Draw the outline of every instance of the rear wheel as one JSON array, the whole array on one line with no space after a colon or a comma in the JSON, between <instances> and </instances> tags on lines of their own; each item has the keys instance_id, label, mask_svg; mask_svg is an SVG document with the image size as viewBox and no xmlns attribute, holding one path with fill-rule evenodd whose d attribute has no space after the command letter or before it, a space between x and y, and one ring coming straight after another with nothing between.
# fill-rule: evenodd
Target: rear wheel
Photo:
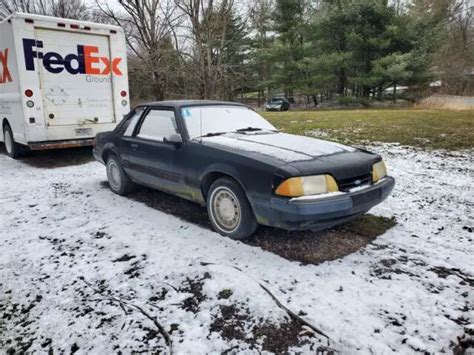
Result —
<instances>
[{"instance_id":1,"label":"rear wheel","mask_svg":"<svg viewBox=\"0 0 474 355\"><path fill-rule=\"evenodd\" d=\"M21 152L20 147L14 140L14 137L11 129L8 123L4 125L3 130L4 144L7 155L14 159L17 159L20 155Z\"/></svg>"},{"instance_id":2,"label":"rear wheel","mask_svg":"<svg viewBox=\"0 0 474 355\"><path fill-rule=\"evenodd\" d=\"M207 198L207 207L210 220L213 227L219 234L238 240L244 239L253 235L258 225L252 209L243 189L233 180L229 178L220 178L214 182L209 190Z\"/></svg>"},{"instance_id":3,"label":"rear wheel","mask_svg":"<svg viewBox=\"0 0 474 355\"><path fill-rule=\"evenodd\" d=\"M107 159L106 167L107 169L107 176L110 189L115 193L122 195L126 195L132 191L134 187L134 184L127 175L122 167L120 161L114 154Z\"/></svg>"}]
</instances>

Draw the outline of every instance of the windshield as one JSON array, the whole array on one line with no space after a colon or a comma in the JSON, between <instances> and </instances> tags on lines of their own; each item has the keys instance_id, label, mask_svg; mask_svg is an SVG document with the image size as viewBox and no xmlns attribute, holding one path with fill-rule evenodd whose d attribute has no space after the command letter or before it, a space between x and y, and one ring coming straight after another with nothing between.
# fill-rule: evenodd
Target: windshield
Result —
<instances>
[{"instance_id":1,"label":"windshield","mask_svg":"<svg viewBox=\"0 0 474 355\"><path fill-rule=\"evenodd\" d=\"M281 99L272 99L270 102L270 103L279 104L283 103L283 100Z\"/></svg>"},{"instance_id":2,"label":"windshield","mask_svg":"<svg viewBox=\"0 0 474 355\"><path fill-rule=\"evenodd\" d=\"M217 105L211 106L201 106L185 107L181 109L181 114L186 125L190 138L191 139L211 134L219 134L247 130L253 131L262 130L269 130L276 131L276 128L257 113L246 107ZM201 127L201 119L202 121L202 130Z\"/></svg>"}]
</instances>

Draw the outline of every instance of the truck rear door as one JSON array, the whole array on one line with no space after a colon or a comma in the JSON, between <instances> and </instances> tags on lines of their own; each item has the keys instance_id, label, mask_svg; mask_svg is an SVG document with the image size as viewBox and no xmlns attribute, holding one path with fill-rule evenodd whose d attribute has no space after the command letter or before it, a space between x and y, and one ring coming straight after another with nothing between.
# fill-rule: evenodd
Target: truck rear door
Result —
<instances>
[{"instance_id":1,"label":"truck rear door","mask_svg":"<svg viewBox=\"0 0 474 355\"><path fill-rule=\"evenodd\" d=\"M49 126L61 126L93 123L109 123L114 122L115 118L113 96L113 80L112 76L113 70L110 49L109 37L105 35L81 33L41 28L35 28L35 34L36 40L42 42L42 47L46 52L42 53L43 65L39 66L40 85L43 95L45 118Z\"/></svg>"}]
</instances>

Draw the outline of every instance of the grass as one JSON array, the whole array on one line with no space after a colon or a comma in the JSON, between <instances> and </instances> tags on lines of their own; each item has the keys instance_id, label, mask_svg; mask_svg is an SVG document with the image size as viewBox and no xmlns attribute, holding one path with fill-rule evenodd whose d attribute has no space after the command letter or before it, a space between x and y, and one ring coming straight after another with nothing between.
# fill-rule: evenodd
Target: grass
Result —
<instances>
[{"instance_id":1,"label":"grass","mask_svg":"<svg viewBox=\"0 0 474 355\"><path fill-rule=\"evenodd\" d=\"M474 111L456 111L429 109L364 109L362 110L321 110L277 112L266 112L262 114L278 128L285 132L303 135L310 135L325 136L329 139L348 144L353 144L378 141L421 147L431 149L445 149L450 150L469 149L474 147Z\"/></svg>"}]
</instances>

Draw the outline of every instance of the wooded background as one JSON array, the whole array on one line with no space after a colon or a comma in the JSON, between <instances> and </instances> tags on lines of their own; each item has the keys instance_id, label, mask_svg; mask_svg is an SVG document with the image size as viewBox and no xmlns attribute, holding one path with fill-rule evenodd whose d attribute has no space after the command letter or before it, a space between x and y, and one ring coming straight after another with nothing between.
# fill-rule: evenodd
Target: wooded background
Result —
<instances>
[{"instance_id":1,"label":"wooded background","mask_svg":"<svg viewBox=\"0 0 474 355\"><path fill-rule=\"evenodd\" d=\"M15 11L117 24L125 29L129 51L129 71L131 96L136 101L183 98L216 99L250 101L259 106L272 96L286 96L289 100L311 105L365 103L386 100L416 100L434 92L455 95L474 95L474 0L255 0L137 0L133 1L31 0L0 0L0 19Z\"/></svg>"}]
</instances>

